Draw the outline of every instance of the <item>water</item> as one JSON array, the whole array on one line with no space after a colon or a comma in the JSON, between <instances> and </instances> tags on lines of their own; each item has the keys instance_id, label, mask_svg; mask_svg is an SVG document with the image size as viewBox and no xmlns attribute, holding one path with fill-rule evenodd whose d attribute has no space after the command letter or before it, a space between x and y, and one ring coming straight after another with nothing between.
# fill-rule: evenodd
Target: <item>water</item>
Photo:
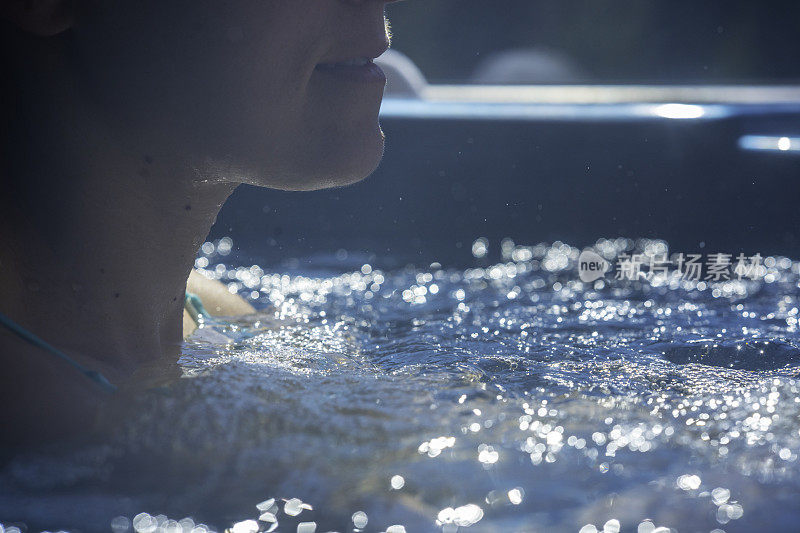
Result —
<instances>
[{"instance_id":1,"label":"water","mask_svg":"<svg viewBox=\"0 0 800 533\"><path fill-rule=\"evenodd\" d=\"M294 267L281 275L252 266L234 268L229 241L206 247L198 264L264 309L259 317L201 330L184 348L184 378L164 388L143 392L107 442L30 453L6 465L1 475L0 517L26 521L31 527L80 531L269 531L351 531L358 525L366 531L416 532L617 531L800 531L800 340L798 336L800 264L781 257L766 258L757 280L687 281L674 274L635 281L614 279L613 273L593 283L580 283L574 266L579 250L561 243L524 247L503 242L503 262L456 270L434 266L383 271L341 251L316 271ZM636 248L650 254L666 250L663 242L618 240L598 242L607 260ZM483 257L486 242L476 241L473 251Z\"/></svg>"}]
</instances>

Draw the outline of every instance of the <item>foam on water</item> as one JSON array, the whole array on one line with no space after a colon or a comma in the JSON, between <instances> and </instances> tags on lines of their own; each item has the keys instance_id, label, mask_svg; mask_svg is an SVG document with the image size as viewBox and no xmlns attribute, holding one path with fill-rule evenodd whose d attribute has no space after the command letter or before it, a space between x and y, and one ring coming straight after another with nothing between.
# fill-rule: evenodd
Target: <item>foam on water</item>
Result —
<instances>
[{"instance_id":1,"label":"foam on water","mask_svg":"<svg viewBox=\"0 0 800 533\"><path fill-rule=\"evenodd\" d=\"M349 265L340 253L341 272L271 274L256 266L238 267L222 264L214 246L206 246L198 266L252 300L264 313L213 329L232 340L226 343L202 330L187 344L181 361L185 377L170 386L141 393L124 417L115 418L113 436L107 442L36 452L13 460L1 472L0 521L23 520L35 528L129 531L342 531L363 528L367 531L583 531L750 530L795 531L800 529L800 413L799 262L767 257L760 280L688 281L674 275L631 281L612 278L582 284L574 268L579 250L561 243L524 247L505 242L503 262L461 270L432 267L383 271L371 265ZM607 260L636 246L644 253L666 247L662 242L617 240L597 242Z\"/></svg>"}]
</instances>

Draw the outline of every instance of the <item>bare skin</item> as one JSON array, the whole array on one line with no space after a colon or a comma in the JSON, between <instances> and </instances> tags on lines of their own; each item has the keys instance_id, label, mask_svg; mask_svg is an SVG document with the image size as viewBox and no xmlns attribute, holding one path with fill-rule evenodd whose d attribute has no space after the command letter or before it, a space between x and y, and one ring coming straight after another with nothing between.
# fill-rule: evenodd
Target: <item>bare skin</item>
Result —
<instances>
[{"instance_id":1,"label":"bare skin","mask_svg":"<svg viewBox=\"0 0 800 533\"><path fill-rule=\"evenodd\" d=\"M256 313L252 305L238 295L233 294L220 282L206 277L196 271L192 271L187 282L186 291L198 295L201 299L206 310L213 316L241 316ZM184 338L188 338L197 329L197 325L188 312L184 309L182 322Z\"/></svg>"},{"instance_id":2,"label":"bare skin","mask_svg":"<svg viewBox=\"0 0 800 533\"><path fill-rule=\"evenodd\" d=\"M16 24L3 23L2 59L5 72L13 73L2 88L3 101L14 103L2 109L3 137L0 169L0 311L88 367L99 371L122 390L115 401L140 385L143 375L173 375L185 330L183 303L186 287L199 294L212 314L247 314L253 307L213 283L190 274L195 256L224 201L240 182L298 191L347 184L363 179L376 167L382 155L383 139L377 120L383 85L336 75L319 68L357 57L376 57L389 45L383 15L385 0L202 0L77 2L5 0L0 15ZM35 441L89 430L99 409L109 401L108 395L64 363L0 329L0 422L10 435L5 441Z\"/></svg>"}]
</instances>

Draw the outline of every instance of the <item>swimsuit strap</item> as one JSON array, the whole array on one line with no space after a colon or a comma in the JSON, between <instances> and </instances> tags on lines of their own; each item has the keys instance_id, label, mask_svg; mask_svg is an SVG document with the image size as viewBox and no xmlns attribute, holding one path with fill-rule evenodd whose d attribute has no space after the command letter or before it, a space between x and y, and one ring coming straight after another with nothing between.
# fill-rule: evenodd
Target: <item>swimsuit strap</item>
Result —
<instances>
[{"instance_id":1,"label":"swimsuit strap","mask_svg":"<svg viewBox=\"0 0 800 533\"><path fill-rule=\"evenodd\" d=\"M66 362L108 393L113 393L118 389L104 377L100 372L86 368L64 353L24 328L2 313L0 313L0 324L23 340ZM204 322L206 318L210 316L197 295L187 292L185 296L184 307L198 326Z\"/></svg>"},{"instance_id":2,"label":"swimsuit strap","mask_svg":"<svg viewBox=\"0 0 800 533\"><path fill-rule=\"evenodd\" d=\"M198 327L205 323L210 316L208 312L204 307L202 302L199 296L193 293L187 292L185 293L184 308Z\"/></svg>"},{"instance_id":3,"label":"swimsuit strap","mask_svg":"<svg viewBox=\"0 0 800 533\"><path fill-rule=\"evenodd\" d=\"M114 393L118 388L111 383L99 372L84 367L64 353L43 340L21 326L0 312L0 324L19 337L29 343L65 361L108 393Z\"/></svg>"}]
</instances>

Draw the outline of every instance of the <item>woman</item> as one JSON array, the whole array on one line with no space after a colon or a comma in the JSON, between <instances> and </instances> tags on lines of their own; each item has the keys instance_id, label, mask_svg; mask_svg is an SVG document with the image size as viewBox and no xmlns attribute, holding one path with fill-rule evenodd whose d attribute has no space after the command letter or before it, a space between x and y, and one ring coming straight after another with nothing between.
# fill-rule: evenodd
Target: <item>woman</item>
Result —
<instances>
[{"instance_id":1,"label":"woman","mask_svg":"<svg viewBox=\"0 0 800 533\"><path fill-rule=\"evenodd\" d=\"M7 444L91 430L99 409L138 389L147 374L173 374L182 339L185 291L195 255L226 198L241 183L291 190L306 190L351 184L373 172L383 154L383 139L377 117L386 78L371 61L389 48L383 0L2 0L3 126L0 208L0 307L5 321L0 330L0 409ZM247 303L221 292L210 282L193 275L190 287L209 309L225 315L253 311ZM90 379L54 354L56 350L87 371Z\"/></svg>"}]
</instances>

